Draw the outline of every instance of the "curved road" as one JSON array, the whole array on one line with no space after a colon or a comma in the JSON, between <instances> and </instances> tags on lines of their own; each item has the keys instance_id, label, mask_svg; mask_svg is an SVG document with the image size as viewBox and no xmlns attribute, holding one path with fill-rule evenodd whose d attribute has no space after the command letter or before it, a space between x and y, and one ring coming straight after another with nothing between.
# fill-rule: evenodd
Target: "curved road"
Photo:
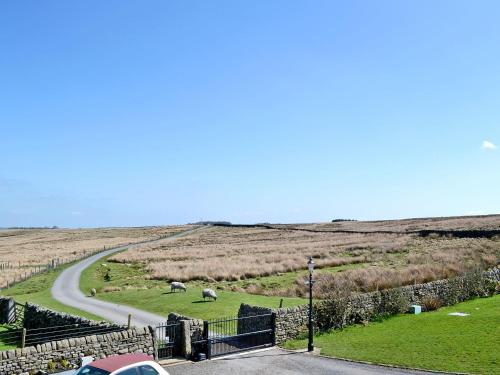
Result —
<instances>
[{"instance_id":1,"label":"curved road","mask_svg":"<svg viewBox=\"0 0 500 375\"><path fill-rule=\"evenodd\" d=\"M134 249L146 243L151 243L168 240L164 238L109 249L85 259L64 270L55 281L52 287L51 292L54 299L62 303L96 315L118 324L127 324L129 314L132 314L132 324L140 327L151 326L156 326L158 323L166 321L166 317L161 316L131 307L103 301L86 296L80 289L79 284L80 278L82 271L98 260L114 253L127 249ZM203 228L202 227L185 231L168 237L168 239L173 240Z\"/></svg>"}]
</instances>

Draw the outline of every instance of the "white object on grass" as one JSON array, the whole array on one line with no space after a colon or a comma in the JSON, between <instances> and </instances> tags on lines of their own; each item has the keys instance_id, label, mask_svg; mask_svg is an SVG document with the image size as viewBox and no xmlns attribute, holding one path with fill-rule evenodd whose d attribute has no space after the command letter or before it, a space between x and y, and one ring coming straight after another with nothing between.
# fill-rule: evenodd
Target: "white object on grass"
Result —
<instances>
[{"instance_id":1,"label":"white object on grass","mask_svg":"<svg viewBox=\"0 0 500 375\"><path fill-rule=\"evenodd\" d=\"M454 316L468 316L471 314L458 312L452 312L454 313L450 313L447 315Z\"/></svg>"}]
</instances>

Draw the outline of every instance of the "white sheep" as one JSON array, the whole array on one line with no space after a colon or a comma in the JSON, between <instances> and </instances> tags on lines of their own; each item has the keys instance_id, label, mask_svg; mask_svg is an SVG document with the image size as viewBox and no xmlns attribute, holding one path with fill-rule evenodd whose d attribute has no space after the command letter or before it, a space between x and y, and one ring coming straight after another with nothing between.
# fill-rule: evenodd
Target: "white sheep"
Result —
<instances>
[{"instance_id":1,"label":"white sheep","mask_svg":"<svg viewBox=\"0 0 500 375\"><path fill-rule=\"evenodd\" d=\"M217 296L214 290L213 290L209 288L206 288L202 290L202 296L204 299L205 301L205 298L212 298L216 301L217 300Z\"/></svg>"},{"instance_id":2,"label":"white sheep","mask_svg":"<svg viewBox=\"0 0 500 375\"><path fill-rule=\"evenodd\" d=\"M94 297L96 294L97 293L95 288L92 288L90 291L91 296Z\"/></svg>"},{"instance_id":3,"label":"white sheep","mask_svg":"<svg viewBox=\"0 0 500 375\"><path fill-rule=\"evenodd\" d=\"M178 289L179 290L183 290L185 293L187 290L187 288L184 283L178 282L172 282L170 285L171 289L171 292L173 292Z\"/></svg>"}]
</instances>

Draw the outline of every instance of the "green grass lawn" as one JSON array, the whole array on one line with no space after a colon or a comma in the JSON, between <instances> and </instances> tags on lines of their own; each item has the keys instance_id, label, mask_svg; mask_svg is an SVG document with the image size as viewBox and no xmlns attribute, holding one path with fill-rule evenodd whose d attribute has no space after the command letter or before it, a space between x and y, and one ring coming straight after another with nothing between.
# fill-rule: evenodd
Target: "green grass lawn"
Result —
<instances>
[{"instance_id":1,"label":"green grass lawn","mask_svg":"<svg viewBox=\"0 0 500 375\"><path fill-rule=\"evenodd\" d=\"M82 316L92 320L103 320L103 319L95 315L62 304L52 298L50 290L54 281L63 270L72 264L68 264L57 269L38 275L32 277L8 289L2 290L1 294L5 296L10 296L20 303L24 303L28 302L40 305L56 311Z\"/></svg>"},{"instance_id":2,"label":"green grass lawn","mask_svg":"<svg viewBox=\"0 0 500 375\"><path fill-rule=\"evenodd\" d=\"M419 315L401 315L390 318L382 322L348 327L341 331L335 331L315 336L315 346L320 347L323 355L378 363L454 372L465 372L479 374L500 374L500 294L490 298L477 299ZM308 340L294 340L286 343L285 347L291 349L305 348ZM448 316L449 312L462 312L471 314L465 317Z\"/></svg>"},{"instance_id":3,"label":"green grass lawn","mask_svg":"<svg viewBox=\"0 0 500 375\"><path fill-rule=\"evenodd\" d=\"M203 319L219 318L225 316L235 316L241 303L245 303L276 308L279 307L281 297L254 295L226 290L219 290L212 284L197 282L187 283L188 290L186 293L182 292L170 293L170 288L168 282L147 279L147 274L140 265L133 264L129 265L109 262L105 259L95 263L83 272L80 282L80 287L83 292L89 294L92 287L98 291L97 298L107 301L131 306L152 312L165 317L171 312L176 312L188 316ZM206 287L215 288L219 298L216 302L202 301L201 290ZM306 303L306 300L299 298L283 298L283 307L300 305ZM110 281L104 281L107 268L111 277ZM103 289L111 290L119 287L120 291L103 292Z\"/></svg>"}]
</instances>

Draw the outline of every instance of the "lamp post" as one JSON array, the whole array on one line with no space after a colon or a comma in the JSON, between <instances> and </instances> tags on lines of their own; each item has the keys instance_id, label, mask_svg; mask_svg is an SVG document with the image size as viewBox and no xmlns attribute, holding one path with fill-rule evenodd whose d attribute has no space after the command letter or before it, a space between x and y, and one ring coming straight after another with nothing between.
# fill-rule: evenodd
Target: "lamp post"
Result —
<instances>
[{"instance_id":1,"label":"lamp post","mask_svg":"<svg viewBox=\"0 0 500 375\"><path fill-rule=\"evenodd\" d=\"M312 293L312 289L314 281L313 280L312 275L313 277L314 263L312 257L309 257L308 261L309 279L309 316L308 327L309 331L308 340L308 352L312 352L314 348L313 341L313 316Z\"/></svg>"}]
</instances>

